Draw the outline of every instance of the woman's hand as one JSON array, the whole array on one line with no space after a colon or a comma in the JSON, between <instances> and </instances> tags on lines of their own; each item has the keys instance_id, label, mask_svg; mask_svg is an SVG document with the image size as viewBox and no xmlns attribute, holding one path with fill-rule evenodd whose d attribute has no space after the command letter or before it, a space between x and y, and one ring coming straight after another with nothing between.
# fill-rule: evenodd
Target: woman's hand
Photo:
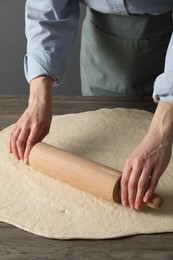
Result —
<instances>
[{"instance_id":1,"label":"woman's hand","mask_svg":"<svg viewBox=\"0 0 173 260\"><path fill-rule=\"evenodd\" d=\"M165 170L170 160L171 156L172 145L173 135L173 105L163 101L160 101L150 126L150 128L147 133L143 140L127 159L123 171L121 181L121 201L124 206L129 206L133 209L137 209L138 210L142 208L143 202L149 202L155 190L158 183L160 177Z\"/></svg>"},{"instance_id":2,"label":"woman's hand","mask_svg":"<svg viewBox=\"0 0 173 260\"><path fill-rule=\"evenodd\" d=\"M36 143L41 141L49 132L52 116L51 92L51 84L53 80L47 77L40 77L31 81L30 90L30 95L27 109L24 112L17 122L15 124L8 141L9 152L14 154L18 160L22 159L27 165L29 158L29 154L32 148Z\"/></svg>"}]
</instances>

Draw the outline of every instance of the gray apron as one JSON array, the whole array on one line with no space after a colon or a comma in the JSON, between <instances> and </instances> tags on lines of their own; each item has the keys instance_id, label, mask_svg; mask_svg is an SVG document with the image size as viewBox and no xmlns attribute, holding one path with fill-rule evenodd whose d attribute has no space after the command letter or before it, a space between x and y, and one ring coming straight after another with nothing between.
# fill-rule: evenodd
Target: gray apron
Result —
<instances>
[{"instance_id":1,"label":"gray apron","mask_svg":"<svg viewBox=\"0 0 173 260\"><path fill-rule=\"evenodd\" d=\"M151 96L153 91L153 85L157 76L162 73L164 69L165 57L167 49L173 29L172 12L156 16L152 15L136 15L122 16L114 14L103 14L88 8L87 10L87 14L84 21L82 31L81 52L80 56L82 93L83 96Z\"/></svg>"}]
</instances>

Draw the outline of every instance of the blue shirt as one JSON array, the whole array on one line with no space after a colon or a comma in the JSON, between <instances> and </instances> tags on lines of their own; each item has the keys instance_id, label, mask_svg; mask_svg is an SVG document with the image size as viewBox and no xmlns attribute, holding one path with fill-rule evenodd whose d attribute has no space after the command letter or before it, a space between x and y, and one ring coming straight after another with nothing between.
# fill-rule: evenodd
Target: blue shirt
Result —
<instances>
[{"instance_id":1,"label":"blue shirt","mask_svg":"<svg viewBox=\"0 0 173 260\"><path fill-rule=\"evenodd\" d=\"M121 15L136 14L159 14L170 11L173 11L173 0L127 0L126 1L120 0L54 0L27 0L25 8L25 17L26 25L25 25L27 41L27 52L24 58L24 65L25 75L28 82L41 75L46 75L51 77L56 80L60 81L64 73L66 58L73 43L76 35L79 17L79 1L91 8L103 13L113 13ZM153 98L156 103L160 99L164 100L173 104L173 35L172 35L167 52L164 72L156 78L154 85Z\"/></svg>"}]
</instances>

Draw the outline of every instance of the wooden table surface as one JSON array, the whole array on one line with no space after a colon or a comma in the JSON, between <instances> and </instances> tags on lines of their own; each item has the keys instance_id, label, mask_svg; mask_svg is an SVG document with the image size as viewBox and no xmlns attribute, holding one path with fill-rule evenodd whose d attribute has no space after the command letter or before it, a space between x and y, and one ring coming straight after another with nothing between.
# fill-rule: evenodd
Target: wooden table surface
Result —
<instances>
[{"instance_id":1,"label":"wooden table surface","mask_svg":"<svg viewBox=\"0 0 173 260\"><path fill-rule=\"evenodd\" d=\"M13 259L17 260L22 259L51 259L49 260L58 259L62 260L65 259L71 260L72 259L90 259L97 260L107 259L128 260L135 259L162 260L173 259L173 233L145 235L140 235L123 238L107 240L71 240L67 241L46 239L26 232L18 229L15 227L4 223L0 223L0 260ZM145 98L141 99L141 100L133 98L133 99L110 97L70 97L62 96L53 98L53 115L61 114L74 113L103 108L123 107L143 109L154 112L155 106L151 99ZM16 121L27 106L27 96L0 96L0 130Z\"/></svg>"}]
</instances>

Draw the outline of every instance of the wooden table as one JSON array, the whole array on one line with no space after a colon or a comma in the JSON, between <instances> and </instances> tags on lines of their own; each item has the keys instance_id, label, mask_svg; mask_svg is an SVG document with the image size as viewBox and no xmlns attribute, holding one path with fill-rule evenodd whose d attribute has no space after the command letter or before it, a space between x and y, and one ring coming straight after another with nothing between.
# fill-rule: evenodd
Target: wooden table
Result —
<instances>
[{"instance_id":1,"label":"wooden table","mask_svg":"<svg viewBox=\"0 0 173 260\"><path fill-rule=\"evenodd\" d=\"M58 259L62 260L66 259L70 260L75 259L79 260L86 259L100 260L104 259L131 260L131 259L162 260L173 259L173 233L146 235L140 235L124 238L105 240L72 240L67 241L46 239L26 232L9 225L0 222L0 260L13 259L17 260L22 259L51 259L49 260ZM110 97L68 97L62 96L53 98L53 114L61 114L74 113L102 108L125 107L143 109L154 112L155 106L151 99L147 98L140 99L133 99ZM27 105L27 96L0 96L0 129L1 129L15 122L23 112Z\"/></svg>"}]
</instances>

